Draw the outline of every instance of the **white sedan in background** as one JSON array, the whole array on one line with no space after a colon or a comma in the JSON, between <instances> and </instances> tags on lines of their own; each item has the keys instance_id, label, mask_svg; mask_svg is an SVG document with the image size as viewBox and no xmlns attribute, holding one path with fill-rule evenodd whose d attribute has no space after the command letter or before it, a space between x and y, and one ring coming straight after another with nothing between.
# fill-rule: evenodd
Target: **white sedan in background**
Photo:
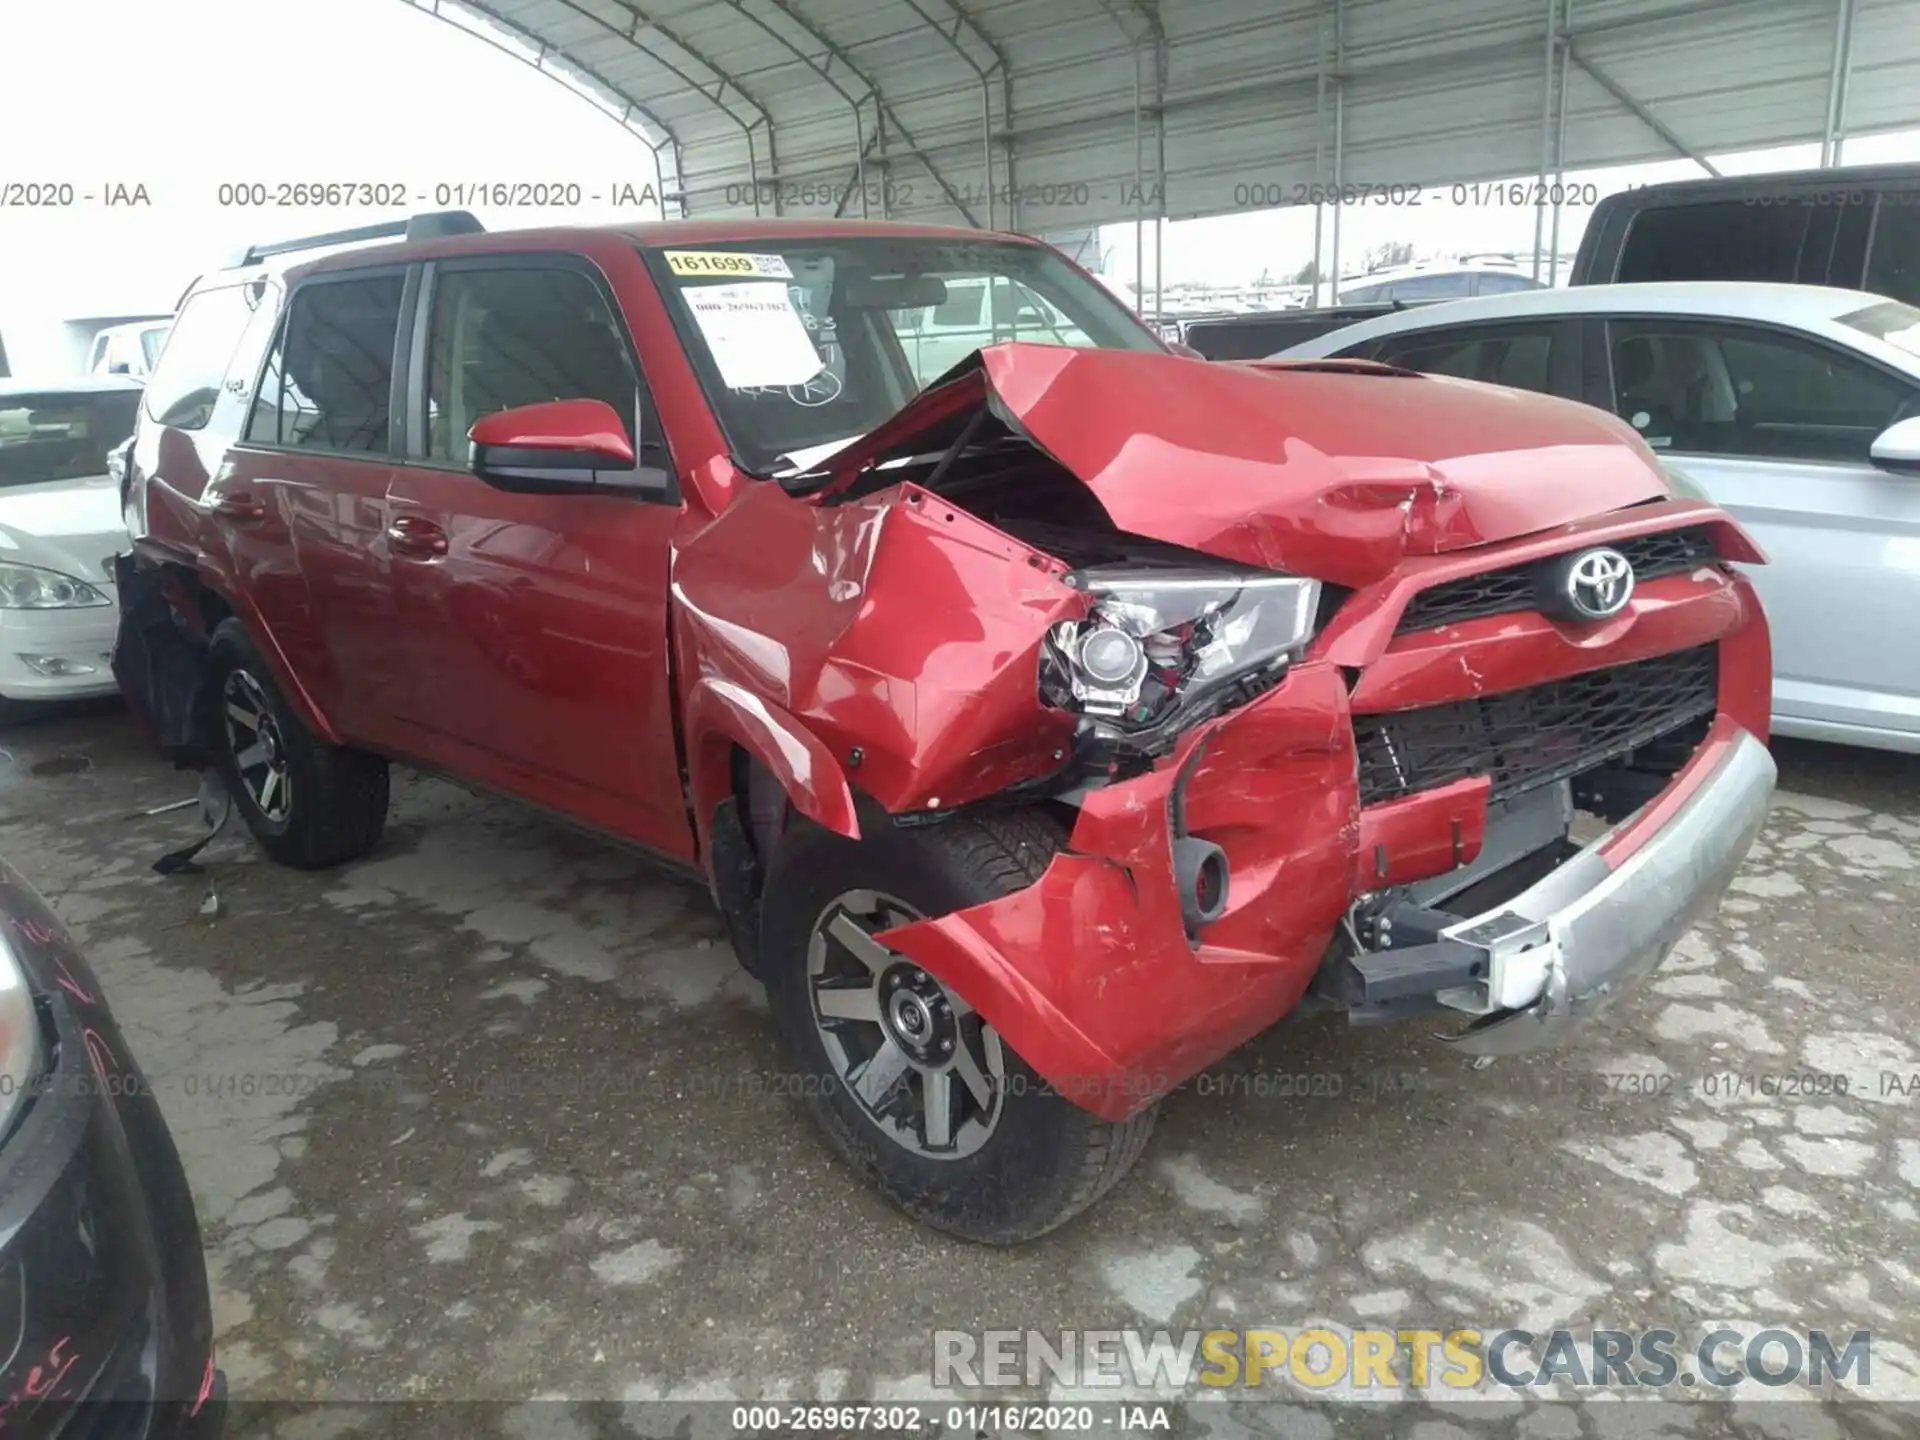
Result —
<instances>
[{"instance_id":1,"label":"white sedan in background","mask_svg":"<svg viewBox=\"0 0 1920 1440\"><path fill-rule=\"evenodd\" d=\"M117 482L108 475L108 457L132 432L142 386L121 377L97 377L42 385L0 380L0 724L21 718L34 702L113 694L117 687L109 665L118 616L108 558L128 547Z\"/></svg>"},{"instance_id":2,"label":"white sedan in background","mask_svg":"<svg viewBox=\"0 0 1920 1440\"><path fill-rule=\"evenodd\" d=\"M1749 282L1674 282L1542 290L1428 305L1318 335L1272 358L1349 357L1563 396L1611 410L1637 429L1681 487L1704 493L1746 525L1770 560L1751 572L1770 619L1774 651L1774 726L1781 734L1920 753L1920 309L1860 291Z\"/></svg>"}]
</instances>

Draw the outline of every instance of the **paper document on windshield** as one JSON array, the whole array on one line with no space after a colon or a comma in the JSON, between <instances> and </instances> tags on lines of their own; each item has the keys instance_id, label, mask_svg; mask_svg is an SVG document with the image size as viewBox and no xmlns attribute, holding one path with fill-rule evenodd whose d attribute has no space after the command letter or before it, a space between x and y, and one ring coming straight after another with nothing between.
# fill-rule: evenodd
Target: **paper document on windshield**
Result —
<instances>
[{"instance_id":1,"label":"paper document on windshield","mask_svg":"<svg viewBox=\"0 0 1920 1440\"><path fill-rule=\"evenodd\" d=\"M775 281L746 282L688 287L683 293L725 383L731 389L802 385L824 368L801 316L792 303L787 284Z\"/></svg>"},{"instance_id":2,"label":"paper document on windshield","mask_svg":"<svg viewBox=\"0 0 1920 1440\"><path fill-rule=\"evenodd\" d=\"M853 443L860 436L850 436L821 444L795 450L781 457L782 473L799 473L807 470Z\"/></svg>"}]
</instances>

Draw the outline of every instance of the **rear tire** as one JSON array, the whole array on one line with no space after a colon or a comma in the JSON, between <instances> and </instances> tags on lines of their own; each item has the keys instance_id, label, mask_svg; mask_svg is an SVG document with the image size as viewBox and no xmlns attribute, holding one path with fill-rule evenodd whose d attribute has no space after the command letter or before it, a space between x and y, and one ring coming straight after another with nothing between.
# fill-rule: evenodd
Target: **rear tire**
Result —
<instances>
[{"instance_id":1,"label":"rear tire","mask_svg":"<svg viewBox=\"0 0 1920 1440\"><path fill-rule=\"evenodd\" d=\"M207 699L216 764L238 810L261 847L273 860L298 869L323 869L363 855L377 843L383 831L389 800L388 766L384 758L319 740L286 701L262 656L238 619L228 618L214 630L209 646Z\"/></svg>"},{"instance_id":2,"label":"rear tire","mask_svg":"<svg viewBox=\"0 0 1920 1440\"><path fill-rule=\"evenodd\" d=\"M760 925L760 959L776 1026L797 1076L796 1090L836 1151L903 1210L930 1225L971 1240L1006 1245L1035 1238L1065 1223L1111 1189L1141 1155L1157 1112L1152 1106L1117 1124L1101 1120L1052 1089L959 996L875 942L859 938L915 915L938 915L1002 897L1034 882L1064 842L1061 830L1044 812L1030 810L911 829L877 826L859 843L800 820L783 833L770 867Z\"/></svg>"}]
</instances>

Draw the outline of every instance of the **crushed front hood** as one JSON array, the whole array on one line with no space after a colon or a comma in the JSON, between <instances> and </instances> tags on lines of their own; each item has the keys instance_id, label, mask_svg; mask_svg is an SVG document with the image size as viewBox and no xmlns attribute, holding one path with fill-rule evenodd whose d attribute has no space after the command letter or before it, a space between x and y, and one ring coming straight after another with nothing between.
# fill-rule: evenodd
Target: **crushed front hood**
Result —
<instances>
[{"instance_id":1,"label":"crushed front hood","mask_svg":"<svg viewBox=\"0 0 1920 1440\"><path fill-rule=\"evenodd\" d=\"M917 438L951 431L955 417L982 403L1092 489L1117 528L1240 562L1358 587L1384 577L1406 555L1434 554L1526 535L1670 494L1651 455L1623 423L1590 407L1538 395L1359 363L1208 363L1166 354L1009 343L979 351L971 366L919 396L867 437L830 458L822 497L850 488L873 462L912 452Z\"/></svg>"}]
</instances>

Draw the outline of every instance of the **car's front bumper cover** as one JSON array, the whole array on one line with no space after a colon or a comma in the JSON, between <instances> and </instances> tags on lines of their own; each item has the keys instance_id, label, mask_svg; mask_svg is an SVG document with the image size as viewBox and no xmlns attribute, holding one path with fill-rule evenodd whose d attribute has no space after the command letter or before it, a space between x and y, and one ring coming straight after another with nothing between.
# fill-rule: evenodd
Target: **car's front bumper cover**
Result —
<instances>
[{"instance_id":1,"label":"car's front bumper cover","mask_svg":"<svg viewBox=\"0 0 1920 1440\"><path fill-rule=\"evenodd\" d=\"M1484 955L1485 997L1493 1008L1465 1032L1449 1038L1460 1050L1477 1055L1513 1054L1556 1044L1641 975L1658 965L1695 920L1718 901L1764 823L1777 769L1766 747L1745 729L1724 717L1660 800L1595 841L1512 901L1443 930L1439 944L1468 946ZM1609 857L1643 835L1645 840L1618 862Z\"/></svg>"},{"instance_id":2,"label":"car's front bumper cover","mask_svg":"<svg viewBox=\"0 0 1920 1440\"><path fill-rule=\"evenodd\" d=\"M119 612L110 604L72 608L35 610L0 609L0 697L21 701L50 701L88 698L113 694L117 687L110 663ZM103 582L93 582L111 596L113 590Z\"/></svg>"}]
</instances>

